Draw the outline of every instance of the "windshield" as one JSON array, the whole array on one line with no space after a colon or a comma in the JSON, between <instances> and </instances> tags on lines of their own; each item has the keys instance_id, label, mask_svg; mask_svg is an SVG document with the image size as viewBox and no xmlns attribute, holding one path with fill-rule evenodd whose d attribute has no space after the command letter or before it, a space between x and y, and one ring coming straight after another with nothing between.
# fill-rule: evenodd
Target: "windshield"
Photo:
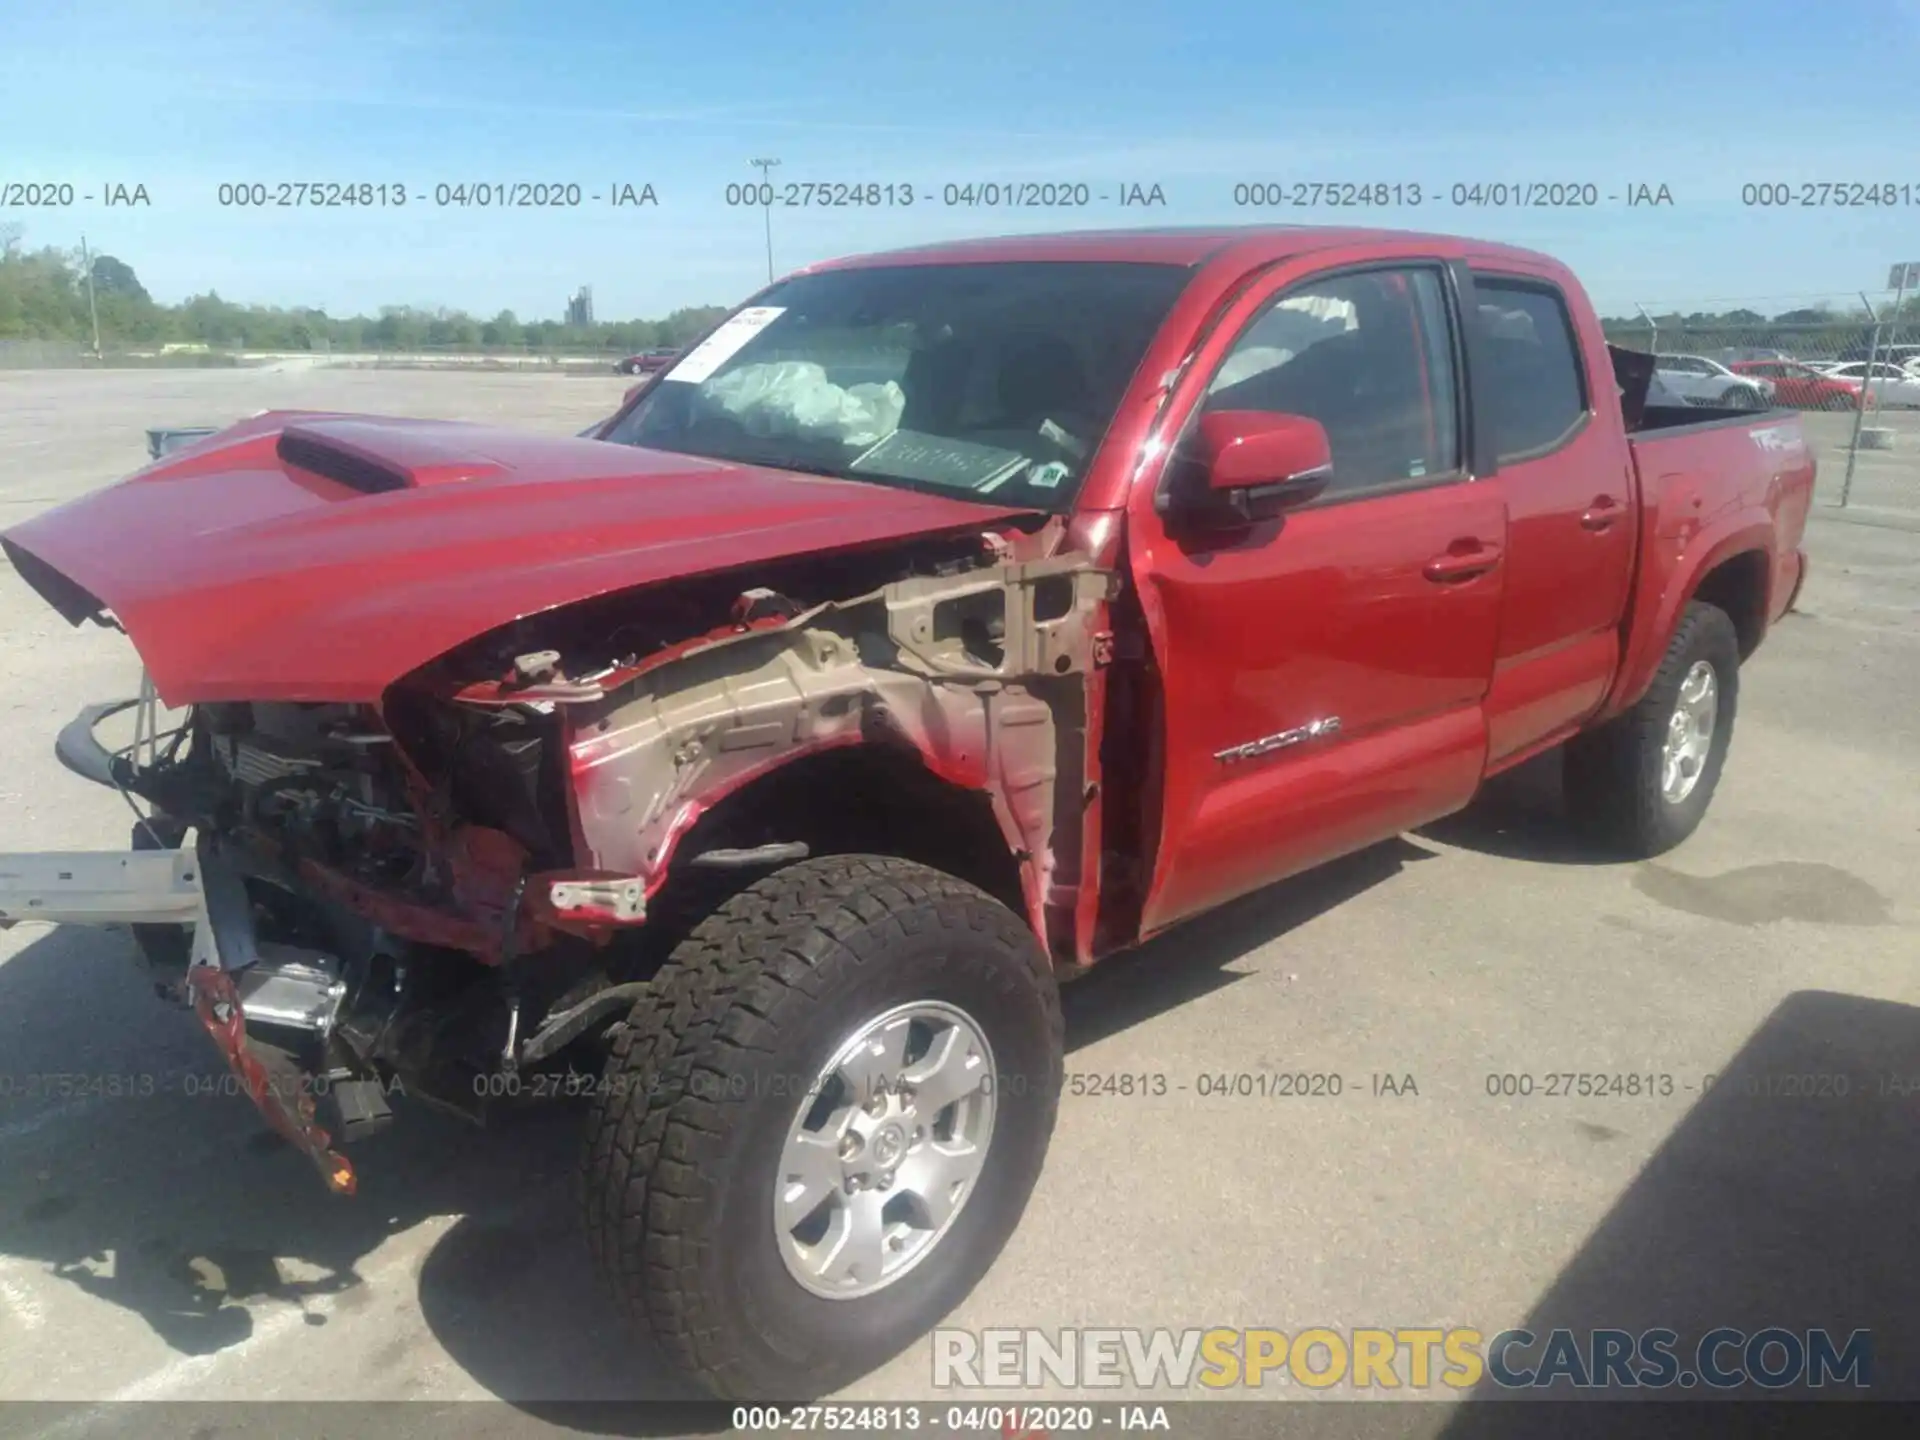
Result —
<instances>
[{"instance_id":1,"label":"windshield","mask_svg":"<svg viewBox=\"0 0 1920 1440\"><path fill-rule=\"evenodd\" d=\"M1191 272L1178 266L1102 262L1006 262L857 268L798 276L767 291L684 355L604 438L615 443L825 474L1047 510L1068 508L1147 346Z\"/></svg>"}]
</instances>

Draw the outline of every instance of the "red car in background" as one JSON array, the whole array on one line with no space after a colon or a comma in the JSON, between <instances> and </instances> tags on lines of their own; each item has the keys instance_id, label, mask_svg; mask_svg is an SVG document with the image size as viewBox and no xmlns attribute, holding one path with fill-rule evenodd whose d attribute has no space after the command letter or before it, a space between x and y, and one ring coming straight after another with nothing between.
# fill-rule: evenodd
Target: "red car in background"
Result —
<instances>
[{"instance_id":1,"label":"red car in background","mask_svg":"<svg viewBox=\"0 0 1920 1440\"><path fill-rule=\"evenodd\" d=\"M651 374L665 368L681 353L677 347L656 347L624 358L615 365L616 373L635 375Z\"/></svg>"},{"instance_id":2,"label":"red car in background","mask_svg":"<svg viewBox=\"0 0 1920 1440\"><path fill-rule=\"evenodd\" d=\"M1826 410L1850 410L1858 404L1861 388L1858 382L1828 376L1799 361L1789 360L1757 360L1732 363L1728 368L1737 374L1766 380L1774 384L1776 403L1792 408Z\"/></svg>"}]
</instances>

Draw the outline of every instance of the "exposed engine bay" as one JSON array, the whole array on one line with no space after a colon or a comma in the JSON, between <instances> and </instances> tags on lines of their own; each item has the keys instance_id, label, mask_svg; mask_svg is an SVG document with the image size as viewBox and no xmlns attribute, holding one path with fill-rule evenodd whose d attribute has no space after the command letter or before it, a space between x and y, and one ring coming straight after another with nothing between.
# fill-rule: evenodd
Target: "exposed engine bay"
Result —
<instances>
[{"instance_id":1,"label":"exposed engine bay","mask_svg":"<svg viewBox=\"0 0 1920 1440\"><path fill-rule=\"evenodd\" d=\"M1111 577L1080 556L1045 557L1057 535L1014 534L920 543L907 551L797 564L747 587L728 575L684 581L659 594L615 596L506 626L434 662L372 704L219 701L191 705L165 730L152 693L139 702L137 743L112 754L90 736L101 706L71 725L59 748L70 766L137 799L136 850L187 849L197 858L208 918L190 953L178 929L136 925L162 993L194 1006L273 1123L309 1153L336 1189L353 1188L352 1168L334 1147L385 1126L395 1090L480 1121L499 1104L582 1093L598 1081L608 1037L671 946L727 893L791 858L886 845L941 860L1020 909L1059 952L1075 950L1082 860L1089 674L1108 659L1102 630Z\"/></svg>"}]
</instances>

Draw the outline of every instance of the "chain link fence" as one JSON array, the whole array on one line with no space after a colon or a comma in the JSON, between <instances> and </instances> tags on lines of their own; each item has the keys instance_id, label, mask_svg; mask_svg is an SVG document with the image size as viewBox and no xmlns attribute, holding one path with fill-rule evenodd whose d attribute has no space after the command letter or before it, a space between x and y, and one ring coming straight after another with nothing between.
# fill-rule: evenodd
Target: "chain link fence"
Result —
<instances>
[{"instance_id":1,"label":"chain link fence","mask_svg":"<svg viewBox=\"0 0 1920 1440\"><path fill-rule=\"evenodd\" d=\"M1866 520L1880 515L1920 520L1920 318L1909 303L1896 318L1891 303L1871 307L1858 298L1847 308L1828 303L1803 306L1769 321L1752 312L1684 315L1646 305L1634 319L1603 322L1610 343L1656 355L1658 381L1675 399L1696 405L1797 409L1820 466L1816 504L1847 508Z\"/></svg>"}]
</instances>

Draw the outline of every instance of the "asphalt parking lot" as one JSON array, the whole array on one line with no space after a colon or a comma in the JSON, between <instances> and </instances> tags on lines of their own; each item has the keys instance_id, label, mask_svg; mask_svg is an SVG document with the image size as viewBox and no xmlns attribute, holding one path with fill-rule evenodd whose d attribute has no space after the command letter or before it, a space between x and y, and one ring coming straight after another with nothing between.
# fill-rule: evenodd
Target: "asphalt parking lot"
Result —
<instances>
[{"instance_id":1,"label":"asphalt parking lot","mask_svg":"<svg viewBox=\"0 0 1920 1440\"><path fill-rule=\"evenodd\" d=\"M1045 1175L1010 1249L950 1325L1273 1327L1625 1326L1872 1329L1876 1394L1920 1399L1920 1349L1910 1321L1920 1248L1911 1215L1920 1175L1920 528L1857 521L1920 514L1920 427L1901 416L1900 446L1856 479L1857 515L1812 523L1807 591L1744 674L1735 746L1712 813L1696 837L1657 864L1599 864L1561 832L1551 768L1535 765L1498 784L1473 811L1265 892L1100 970L1069 992L1069 1073L1167 1075L1166 1095L1067 1095ZM565 1115L482 1134L422 1113L360 1150L361 1196L339 1202L229 1093L196 1022L150 997L122 933L24 926L0 934L0 1398L18 1400L505 1400L467 1431L540 1422L558 1400L678 1397L687 1392L627 1339L590 1277L566 1192L576 1136ZM137 468L148 425L216 423L282 405L482 418L568 434L610 410L629 381L595 377L295 371L0 372L0 526ZM121 636L70 629L0 566L0 850L124 846L129 818L121 801L64 773L50 754L54 732L83 702L130 693L139 671ZM1285 1072L1342 1076L1338 1098L1199 1097L1198 1077ZM62 1073L158 1077L144 1098L29 1094L27 1077ZM931 1348L923 1341L856 1389L865 1399L926 1399ZM1547 1075L1651 1075L1653 1095L1547 1096ZM1769 1077L1846 1076L1799 1097ZM1532 1097L1489 1094L1506 1075L1538 1077ZM1760 1078L1705 1091L1707 1076Z\"/></svg>"},{"instance_id":2,"label":"asphalt parking lot","mask_svg":"<svg viewBox=\"0 0 1920 1440\"><path fill-rule=\"evenodd\" d=\"M1819 500L1828 507L1837 507L1844 490L1847 496L1846 517L1877 522L1907 518L1920 521L1920 410L1869 412L1862 425L1892 431L1892 447L1878 450L1863 448L1857 452L1851 486L1846 485L1846 449L1856 424L1852 413L1809 412L1802 415L1803 424L1820 457Z\"/></svg>"}]
</instances>

